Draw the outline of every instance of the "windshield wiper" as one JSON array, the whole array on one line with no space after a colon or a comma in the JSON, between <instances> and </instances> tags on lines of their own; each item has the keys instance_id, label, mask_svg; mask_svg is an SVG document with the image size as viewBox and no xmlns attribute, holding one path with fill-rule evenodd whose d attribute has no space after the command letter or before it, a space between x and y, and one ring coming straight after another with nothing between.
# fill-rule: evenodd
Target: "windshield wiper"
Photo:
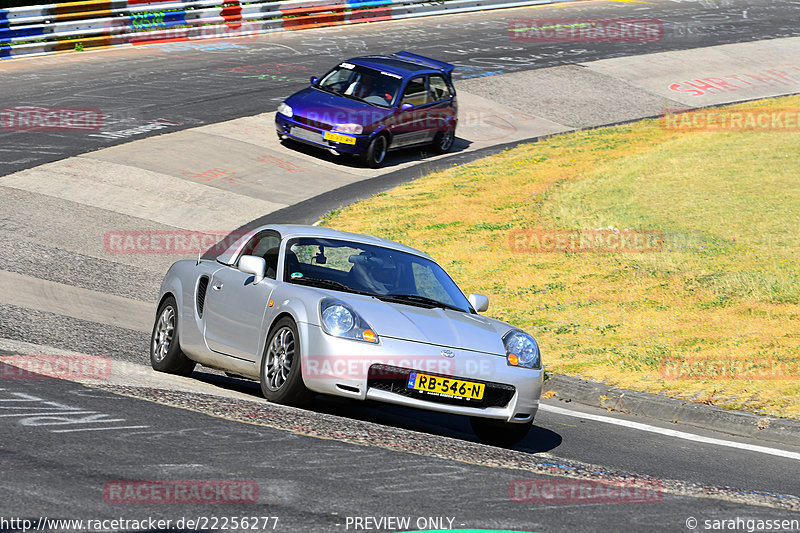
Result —
<instances>
[{"instance_id":1,"label":"windshield wiper","mask_svg":"<svg viewBox=\"0 0 800 533\"><path fill-rule=\"evenodd\" d=\"M336 281L311 277L294 278L289 281L292 283L316 286L321 286L321 288L326 288L370 296L376 296L372 293L358 290Z\"/></svg>"},{"instance_id":2,"label":"windshield wiper","mask_svg":"<svg viewBox=\"0 0 800 533\"><path fill-rule=\"evenodd\" d=\"M413 303L420 304L434 308L436 307L458 311L465 312L464 310L456 306L423 296L414 294L390 294L386 295L376 295L376 297L382 300L395 301L406 303Z\"/></svg>"},{"instance_id":3,"label":"windshield wiper","mask_svg":"<svg viewBox=\"0 0 800 533\"><path fill-rule=\"evenodd\" d=\"M342 93L338 93L338 95L364 103L370 105L375 105L370 102L367 101L360 97L350 94Z\"/></svg>"}]
</instances>

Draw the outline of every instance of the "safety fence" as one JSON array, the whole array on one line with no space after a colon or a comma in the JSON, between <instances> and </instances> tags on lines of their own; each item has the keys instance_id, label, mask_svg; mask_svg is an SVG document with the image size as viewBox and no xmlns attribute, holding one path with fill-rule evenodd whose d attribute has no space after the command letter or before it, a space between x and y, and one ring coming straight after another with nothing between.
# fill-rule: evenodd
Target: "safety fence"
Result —
<instances>
[{"instance_id":1,"label":"safety fence","mask_svg":"<svg viewBox=\"0 0 800 533\"><path fill-rule=\"evenodd\" d=\"M216 38L253 36L269 32L401 19L552 3L556 0L448 0L432 2L428 0L350 0L336 2L331 0L294 0L271 2L262 1L246 2L235 0L89 0L83 1L0 9L0 59L66 50L81 50L92 47L146 44Z\"/></svg>"}]
</instances>

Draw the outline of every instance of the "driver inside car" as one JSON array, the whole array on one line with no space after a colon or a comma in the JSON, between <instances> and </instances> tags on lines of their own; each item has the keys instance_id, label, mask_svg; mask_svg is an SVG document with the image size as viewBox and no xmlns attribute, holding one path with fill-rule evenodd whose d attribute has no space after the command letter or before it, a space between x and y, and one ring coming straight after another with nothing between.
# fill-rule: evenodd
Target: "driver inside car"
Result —
<instances>
[{"instance_id":1,"label":"driver inside car","mask_svg":"<svg viewBox=\"0 0 800 533\"><path fill-rule=\"evenodd\" d=\"M356 81L352 83L345 92L345 94L351 95L371 103L377 103L383 105L388 105L393 98L393 95L385 91L378 77L368 72L364 72L359 75Z\"/></svg>"},{"instance_id":2,"label":"driver inside car","mask_svg":"<svg viewBox=\"0 0 800 533\"><path fill-rule=\"evenodd\" d=\"M353 265L350 270L347 277L350 286L363 290L374 292L380 294L387 294L390 288L384 283L378 280L380 274L376 276L379 270L383 267L384 261L379 257L363 252L357 255L351 255L348 260Z\"/></svg>"}]
</instances>

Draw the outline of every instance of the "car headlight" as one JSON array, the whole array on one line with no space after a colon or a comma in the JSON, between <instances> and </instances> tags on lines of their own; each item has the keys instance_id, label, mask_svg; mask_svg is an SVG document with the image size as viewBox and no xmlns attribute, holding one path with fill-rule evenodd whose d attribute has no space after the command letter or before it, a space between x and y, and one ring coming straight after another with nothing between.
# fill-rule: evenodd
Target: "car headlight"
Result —
<instances>
[{"instance_id":1,"label":"car headlight","mask_svg":"<svg viewBox=\"0 0 800 533\"><path fill-rule=\"evenodd\" d=\"M293 117L293 111L291 107L284 102L283 102L279 104L277 108L277 112L289 118Z\"/></svg>"},{"instance_id":2,"label":"car headlight","mask_svg":"<svg viewBox=\"0 0 800 533\"><path fill-rule=\"evenodd\" d=\"M507 359L507 365L536 369L541 369L541 361L539 348L537 343L532 336L519 330L510 330L503 338Z\"/></svg>"},{"instance_id":3,"label":"car headlight","mask_svg":"<svg viewBox=\"0 0 800 533\"><path fill-rule=\"evenodd\" d=\"M363 126L359 124L351 123L347 123L343 124L337 124L333 127L333 131L341 133L360 134L363 132Z\"/></svg>"},{"instance_id":4,"label":"car headlight","mask_svg":"<svg viewBox=\"0 0 800 533\"><path fill-rule=\"evenodd\" d=\"M322 300L320 304L321 322L323 331L329 335L374 343L378 343L378 336L369 326L364 319L359 316L350 306L334 299L327 298Z\"/></svg>"}]
</instances>

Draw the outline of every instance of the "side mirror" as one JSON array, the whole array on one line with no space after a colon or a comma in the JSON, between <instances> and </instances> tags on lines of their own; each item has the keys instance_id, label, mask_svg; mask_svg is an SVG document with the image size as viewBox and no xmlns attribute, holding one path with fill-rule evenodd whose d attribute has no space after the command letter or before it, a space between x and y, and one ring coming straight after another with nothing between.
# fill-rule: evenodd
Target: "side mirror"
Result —
<instances>
[{"instance_id":1,"label":"side mirror","mask_svg":"<svg viewBox=\"0 0 800 533\"><path fill-rule=\"evenodd\" d=\"M314 85L319 81L319 78L316 76L311 76L310 79L311 84Z\"/></svg>"},{"instance_id":2,"label":"side mirror","mask_svg":"<svg viewBox=\"0 0 800 533\"><path fill-rule=\"evenodd\" d=\"M238 270L244 273L254 275L254 284L258 284L264 277L266 268L266 262L264 258L250 255L244 255L239 259Z\"/></svg>"},{"instance_id":3,"label":"side mirror","mask_svg":"<svg viewBox=\"0 0 800 533\"><path fill-rule=\"evenodd\" d=\"M401 106L401 110L404 111L406 111L412 109L414 106L412 104L408 103L403 103Z\"/></svg>"},{"instance_id":4,"label":"side mirror","mask_svg":"<svg viewBox=\"0 0 800 533\"><path fill-rule=\"evenodd\" d=\"M489 304L489 300L487 296L479 294L471 294L467 297L470 303L477 312L484 312L488 310Z\"/></svg>"}]
</instances>

